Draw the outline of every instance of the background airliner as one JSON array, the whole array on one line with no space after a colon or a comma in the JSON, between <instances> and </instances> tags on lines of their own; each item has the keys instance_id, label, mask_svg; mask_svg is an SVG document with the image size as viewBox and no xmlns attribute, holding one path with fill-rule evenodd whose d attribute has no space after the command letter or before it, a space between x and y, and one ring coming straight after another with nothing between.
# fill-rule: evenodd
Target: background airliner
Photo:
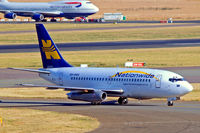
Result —
<instances>
[{"instance_id":1,"label":"background airliner","mask_svg":"<svg viewBox=\"0 0 200 133\"><path fill-rule=\"evenodd\" d=\"M182 96L192 91L193 87L181 76L175 73L163 70L138 68L88 68L74 67L64 60L60 53L58 49L50 37L44 26L41 24L36 24L36 28L38 36L40 50L43 64L43 68L38 70L29 69L13 68L12 69L25 71L36 72L43 78L57 85L54 86L46 85L20 84L24 86L35 87L47 87L47 89L58 89L60 88L71 92L67 94L69 99L87 101L93 104L99 104L103 101L106 100L107 96L115 97L119 97L118 104L128 104L128 98L144 99L159 98L167 98L168 102L168 106L173 106L173 101L178 99Z\"/></svg>"},{"instance_id":2,"label":"background airliner","mask_svg":"<svg viewBox=\"0 0 200 133\"><path fill-rule=\"evenodd\" d=\"M45 17L64 17L70 19L72 19L76 17L86 17L90 15L94 14L100 10L93 4L89 1L85 0L68 0L58 1L46 3L29 3L9 2L6 0L1 0L0 5L0 12L5 14L4 17L7 18L11 19L15 19L17 15L19 16L30 17L35 20L38 21L44 20ZM52 19L52 21L54 20L56 19Z\"/></svg>"}]
</instances>

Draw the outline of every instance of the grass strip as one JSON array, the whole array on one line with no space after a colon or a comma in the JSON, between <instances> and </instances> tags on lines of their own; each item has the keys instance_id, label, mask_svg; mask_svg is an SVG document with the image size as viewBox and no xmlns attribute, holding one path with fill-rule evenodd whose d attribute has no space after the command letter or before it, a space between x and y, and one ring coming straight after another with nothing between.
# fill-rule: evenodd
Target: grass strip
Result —
<instances>
[{"instance_id":1,"label":"grass strip","mask_svg":"<svg viewBox=\"0 0 200 133\"><path fill-rule=\"evenodd\" d=\"M61 113L46 111L33 110L29 109L8 108L0 108L0 116L3 122L0 126L0 132L3 133L17 133L15 132L22 133L34 133L32 132L42 133L46 132L51 133L59 132L60 133L79 133L88 132L93 130L99 126L99 122L96 119L85 116L73 114Z\"/></svg>"},{"instance_id":2,"label":"grass strip","mask_svg":"<svg viewBox=\"0 0 200 133\"><path fill-rule=\"evenodd\" d=\"M144 29L124 29L116 30L118 29L108 30L102 30L82 31L78 31L54 32L50 32L50 34L55 42L57 43L76 42L88 42L117 41L121 41L142 40L147 40L174 39L180 39L195 38L199 38L200 36L200 26L195 26L197 27L180 27L160 28L156 28ZM13 44L11 45L18 44L38 44L37 36L36 33L25 33L19 34L15 33L17 34L0 34L0 45Z\"/></svg>"},{"instance_id":3,"label":"grass strip","mask_svg":"<svg viewBox=\"0 0 200 133\"><path fill-rule=\"evenodd\" d=\"M91 67L124 67L124 63L129 59L133 59L134 62L146 62L147 66L148 67L152 68L157 67L177 67L196 66L200 66L200 57L199 50L200 52L200 47L181 47L179 48L162 48L136 49L132 49L110 50L104 50L82 51L65 51L61 52L64 58L71 64L75 66L80 66L80 64L87 64ZM32 52L30 53L0 53L0 68L14 67L29 68L40 68L42 67L40 54L39 52Z\"/></svg>"}]
</instances>

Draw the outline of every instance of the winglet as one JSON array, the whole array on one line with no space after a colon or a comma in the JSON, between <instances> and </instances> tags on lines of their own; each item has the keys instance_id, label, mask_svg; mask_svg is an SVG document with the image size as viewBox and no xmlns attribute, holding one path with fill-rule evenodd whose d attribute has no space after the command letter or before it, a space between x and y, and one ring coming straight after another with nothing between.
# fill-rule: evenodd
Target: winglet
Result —
<instances>
[{"instance_id":1,"label":"winglet","mask_svg":"<svg viewBox=\"0 0 200 133\"><path fill-rule=\"evenodd\" d=\"M57 47L54 43L44 26L43 24L36 24L36 27L38 38L40 50L43 64L43 68L52 68L67 67L71 67L73 66L68 63L68 61L67 63L61 55Z\"/></svg>"}]
</instances>

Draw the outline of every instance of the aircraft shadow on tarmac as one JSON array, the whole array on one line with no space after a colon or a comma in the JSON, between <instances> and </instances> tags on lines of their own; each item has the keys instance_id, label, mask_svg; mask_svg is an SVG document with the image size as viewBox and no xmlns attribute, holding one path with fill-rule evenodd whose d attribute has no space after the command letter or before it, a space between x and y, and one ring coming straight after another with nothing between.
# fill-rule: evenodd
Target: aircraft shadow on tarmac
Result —
<instances>
[{"instance_id":1,"label":"aircraft shadow on tarmac","mask_svg":"<svg viewBox=\"0 0 200 133\"><path fill-rule=\"evenodd\" d=\"M68 102L64 103L58 102L51 102L45 101L47 102L33 101L2 101L4 100L0 101L0 108L10 108L14 107L12 108L28 107L41 107L50 106L48 107L53 106L96 106L94 105L89 104L91 103L72 103ZM116 100L112 101L108 101L104 102L100 105L96 105L97 106L160 106L158 105L143 104L135 103L136 104L133 103L125 105L119 105Z\"/></svg>"}]
</instances>

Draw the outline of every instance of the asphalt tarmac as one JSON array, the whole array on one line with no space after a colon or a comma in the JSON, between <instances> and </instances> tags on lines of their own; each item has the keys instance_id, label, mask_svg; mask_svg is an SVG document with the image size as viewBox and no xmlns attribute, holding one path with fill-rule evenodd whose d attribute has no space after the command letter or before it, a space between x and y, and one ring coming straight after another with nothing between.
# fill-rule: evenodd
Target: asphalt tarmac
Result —
<instances>
[{"instance_id":1,"label":"asphalt tarmac","mask_svg":"<svg viewBox=\"0 0 200 133\"><path fill-rule=\"evenodd\" d=\"M62 43L56 44L61 51L73 51L92 50L103 50L122 49L130 49L149 48L160 48L179 47L195 47L200 46L200 39L172 39L170 40L149 40L129 41L125 41L105 42L91 42L71 43ZM0 45L0 53L11 53L30 52L39 52L39 48L38 44L31 44L25 45Z\"/></svg>"},{"instance_id":2,"label":"asphalt tarmac","mask_svg":"<svg viewBox=\"0 0 200 133\"><path fill-rule=\"evenodd\" d=\"M108 27L92 28L83 28L67 29L49 29L48 32L54 32L69 31L85 31L100 30L113 30L128 29L133 29L148 28L162 28L177 27L185 27L200 26L200 24L198 23L191 23L189 24L169 24L165 25L167 24L159 25L161 24L157 25L152 25L138 26L134 26L118 27ZM22 31L0 31L0 34L9 34L24 33L34 33L37 31L33 30L26 30Z\"/></svg>"},{"instance_id":3,"label":"asphalt tarmac","mask_svg":"<svg viewBox=\"0 0 200 133\"><path fill-rule=\"evenodd\" d=\"M100 127L91 132L97 133L95 132L102 133L119 133L123 132L132 133L134 132L141 133L198 133L200 130L200 102L183 102L177 101L173 107L169 107L166 105L166 101L157 101L153 100L143 101L140 102L135 100L129 102L129 104L123 106L119 105L114 101L104 102L103 105L93 106L89 103L72 101L70 100L56 100L50 99L52 100L24 99L2 99L0 107L5 108L26 108L42 110L48 111L52 111L64 113L73 113L78 114L85 115L97 118L100 122Z\"/></svg>"},{"instance_id":4,"label":"asphalt tarmac","mask_svg":"<svg viewBox=\"0 0 200 133\"><path fill-rule=\"evenodd\" d=\"M0 24L23 24L34 23L32 24L39 23L45 23L43 24L48 23L76 23L80 24L78 23L86 24L84 23L89 24L87 23L92 24L100 23L98 24L105 23L114 23L115 21L99 22L82 22L66 21L50 22L42 22L26 21L1 21ZM155 23L160 23L160 21L144 20L136 20L132 21L120 21L116 23L153 23L157 24ZM175 23L180 24L195 23L200 23L200 20L176 20L172 22Z\"/></svg>"}]
</instances>

